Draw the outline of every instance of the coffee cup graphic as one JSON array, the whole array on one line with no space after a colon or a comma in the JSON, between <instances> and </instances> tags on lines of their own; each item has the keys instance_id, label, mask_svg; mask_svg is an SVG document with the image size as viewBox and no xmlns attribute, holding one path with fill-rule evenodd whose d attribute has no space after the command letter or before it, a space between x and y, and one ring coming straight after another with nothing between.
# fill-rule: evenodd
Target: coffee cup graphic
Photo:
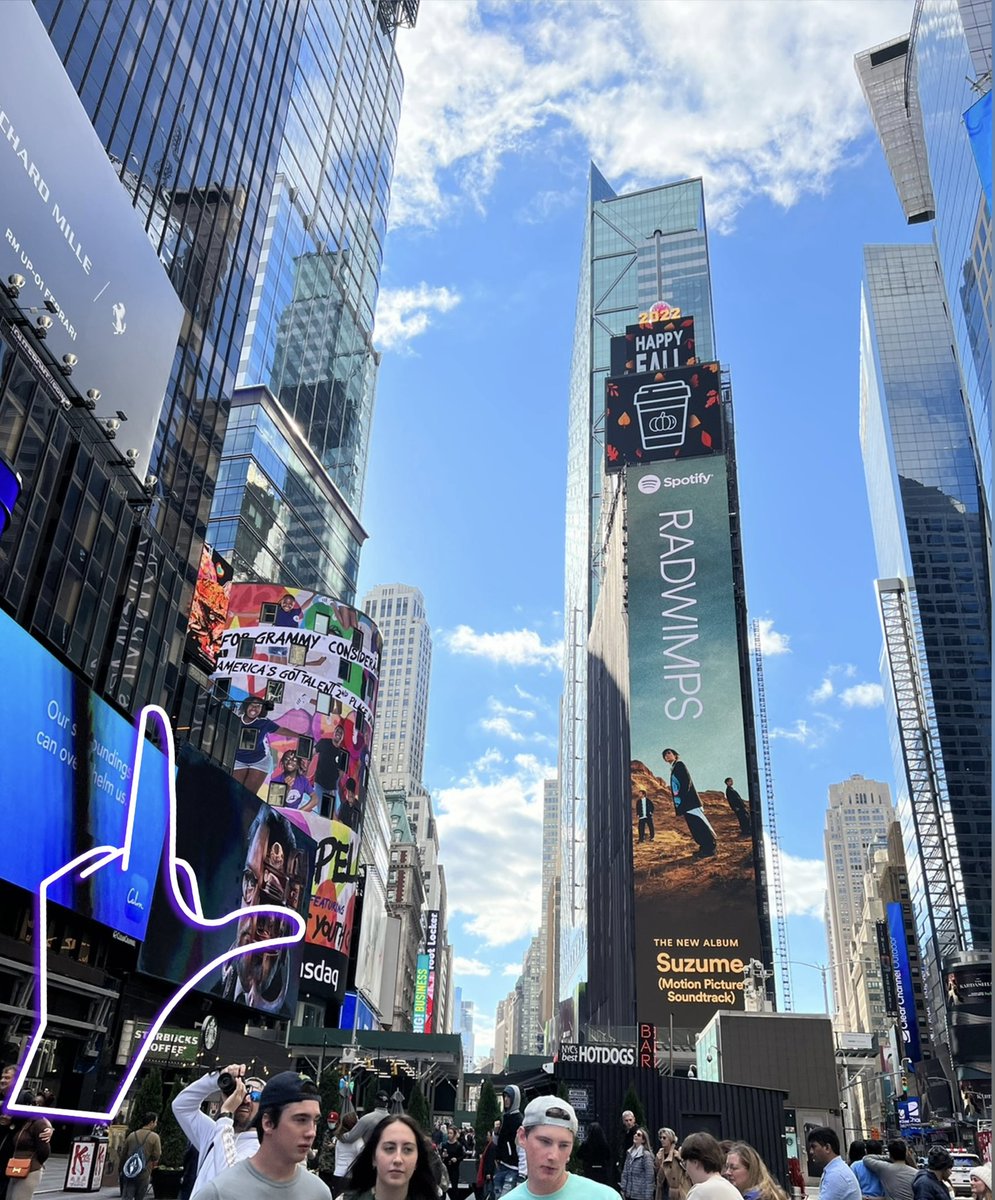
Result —
<instances>
[{"instance_id":1,"label":"coffee cup graphic","mask_svg":"<svg viewBox=\"0 0 995 1200\"><path fill-rule=\"evenodd\" d=\"M634 398L643 450L650 451L681 447L685 442L689 402L691 393L688 384L682 381L648 383L637 390Z\"/></svg>"}]
</instances>

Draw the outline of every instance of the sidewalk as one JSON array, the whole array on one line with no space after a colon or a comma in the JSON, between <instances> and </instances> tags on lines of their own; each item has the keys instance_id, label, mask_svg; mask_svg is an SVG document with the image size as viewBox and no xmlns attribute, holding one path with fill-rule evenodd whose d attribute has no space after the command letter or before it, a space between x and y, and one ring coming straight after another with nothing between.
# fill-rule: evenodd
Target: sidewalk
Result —
<instances>
[{"instance_id":1,"label":"sidewalk","mask_svg":"<svg viewBox=\"0 0 995 1200\"><path fill-rule=\"evenodd\" d=\"M51 1154L44 1167L42 1178L35 1193L36 1196L46 1196L54 1200L61 1197L85 1197L89 1195L108 1200L112 1197L117 1200L118 1196L118 1185L106 1185L98 1192L90 1193L78 1190L65 1190L64 1186L69 1160L69 1155Z\"/></svg>"}]
</instances>

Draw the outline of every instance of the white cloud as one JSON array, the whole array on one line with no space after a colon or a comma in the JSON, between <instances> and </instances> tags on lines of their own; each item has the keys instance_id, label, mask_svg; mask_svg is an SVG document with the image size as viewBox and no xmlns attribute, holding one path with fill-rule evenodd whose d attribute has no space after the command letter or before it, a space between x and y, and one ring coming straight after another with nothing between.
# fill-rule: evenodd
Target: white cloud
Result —
<instances>
[{"instance_id":1,"label":"white cloud","mask_svg":"<svg viewBox=\"0 0 995 1200\"><path fill-rule=\"evenodd\" d=\"M790 653L790 636L774 629L774 619L762 618L758 620L761 651L765 658Z\"/></svg>"},{"instance_id":2,"label":"white cloud","mask_svg":"<svg viewBox=\"0 0 995 1200\"><path fill-rule=\"evenodd\" d=\"M458 306L462 298L458 293L446 287L433 287L423 282L414 287L404 288L382 288L379 293L376 312L374 340L381 350L396 350L404 347L414 338L424 333L432 323L432 314L437 313L446 313Z\"/></svg>"},{"instance_id":3,"label":"white cloud","mask_svg":"<svg viewBox=\"0 0 995 1200\"><path fill-rule=\"evenodd\" d=\"M449 912L466 916L466 931L490 946L503 946L537 931L540 913L543 782L556 768L530 754L517 754L512 762L481 768L478 762L456 786L437 789L434 793L442 860L446 865Z\"/></svg>"},{"instance_id":4,"label":"white cloud","mask_svg":"<svg viewBox=\"0 0 995 1200\"><path fill-rule=\"evenodd\" d=\"M522 963L508 963L503 966L502 975L506 977L517 978L522 972Z\"/></svg>"},{"instance_id":5,"label":"white cloud","mask_svg":"<svg viewBox=\"0 0 995 1200\"><path fill-rule=\"evenodd\" d=\"M458 625L456 629L442 635L443 643L452 653L474 657L480 657L496 663L520 666L537 666L547 669L561 667L564 642L544 643L537 631L525 629L495 633L478 633L468 625Z\"/></svg>"},{"instance_id":6,"label":"white cloud","mask_svg":"<svg viewBox=\"0 0 995 1200\"><path fill-rule=\"evenodd\" d=\"M494 697L488 697L488 706L490 711L497 715L512 717L518 717L528 720L533 720L536 715L534 711L507 705Z\"/></svg>"},{"instance_id":7,"label":"white cloud","mask_svg":"<svg viewBox=\"0 0 995 1200\"><path fill-rule=\"evenodd\" d=\"M476 959L455 955L453 962L454 974L458 977L472 976L477 977L489 977L491 973L491 966Z\"/></svg>"},{"instance_id":8,"label":"white cloud","mask_svg":"<svg viewBox=\"0 0 995 1200\"><path fill-rule=\"evenodd\" d=\"M478 773L485 772L498 765L502 764L505 760L504 756L500 751L495 748L488 748L472 765L471 770Z\"/></svg>"},{"instance_id":9,"label":"white cloud","mask_svg":"<svg viewBox=\"0 0 995 1200\"><path fill-rule=\"evenodd\" d=\"M844 706L848 708L858 707L863 708L872 708L882 706L884 701L883 685L876 683L860 683L846 689L840 693L840 699Z\"/></svg>"},{"instance_id":10,"label":"white cloud","mask_svg":"<svg viewBox=\"0 0 995 1200\"><path fill-rule=\"evenodd\" d=\"M782 850L780 856L782 882L785 900L785 916L808 916L824 920L826 881L825 862L820 859L807 859L795 856ZM765 837L765 850L768 879L772 879L773 867L771 841ZM774 900L771 892L771 913L775 911Z\"/></svg>"},{"instance_id":11,"label":"white cloud","mask_svg":"<svg viewBox=\"0 0 995 1200\"><path fill-rule=\"evenodd\" d=\"M834 685L830 677L826 675L821 682L818 687L809 694L809 700L815 704L821 703L831 698L834 694Z\"/></svg>"},{"instance_id":12,"label":"white cloud","mask_svg":"<svg viewBox=\"0 0 995 1200\"><path fill-rule=\"evenodd\" d=\"M422 6L418 30L398 43L407 80L392 195L392 224L435 226L457 206L483 207L506 155L531 153L539 129L577 135L609 179L629 188L699 174L704 177L711 227L728 231L740 207L761 194L788 208L807 192L822 193L852 152L853 140L870 126L852 63L854 53L910 28L912 0L808 0L803 4L771 4L764 0L712 0L707 4L613 0L578 5L535 0L530 5L509 5L503 0L449 0ZM541 191L530 203L540 210L549 201ZM688 46L707 47L706 54L688 54Z\"/></svg>"},{"instance_id":13,"label":"white cloud","mask_svg":"<svg viewBox=\"0 0 995 1200\"><path fill-rule=\"evenodd\" d=\"M793 741L808 749L813 749L823 746L828 740L831 734L838 731L841 727L839 721L820 713L816 715L816 720L811 723L803 718L796 719L790 727L775 727L770 730L770 739Z\"/></svg>"},{"instance_id":14,"label":"white cloud","mask_svg":"<svg viewBox=\"0 0 995 1200\"><path fill-rule=\"evenodd\" d=\"M509 719L503 716L481 718L480 727L486 731L515 742L524 742L525 736L516 730Z\"/></svg>"}]
</instances>

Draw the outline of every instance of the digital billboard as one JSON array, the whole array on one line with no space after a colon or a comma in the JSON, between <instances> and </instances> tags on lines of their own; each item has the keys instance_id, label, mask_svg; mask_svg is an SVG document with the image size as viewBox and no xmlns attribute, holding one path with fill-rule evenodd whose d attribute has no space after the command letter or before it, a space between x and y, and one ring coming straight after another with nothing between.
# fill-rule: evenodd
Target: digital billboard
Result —
<instances>
[{"instance_id":1,"label":"digital billboard","mask_svg":"<svg viewBox=\"0 0 995 1200\"><path fill-rule=\"evenodd\" d=\"M189 864L199 884L205 917L217 918L244 907L280 905L307 916L316 852L314 841L283 815L238 784L222 767L188 745L179 750L176 779L176 855ZM235 945L246 945L290 931L288 922L268 913L240 918L233 937L231 925L214 930L190 925L176 912L168 882L160 876L157 880L148 931L138 959L140 971L180 984ZM298 942L231 959L202 981L200 991L285 1019L295 1015L304 943Z\"/></svg>"},{"instance_id":2,"label":"digital billboard","mask_svg":"<svg viewBox=\"0 0 995 1200\"><path fill-rule=\"evenodd\" d=\"M608 473L620 471L624 467L666 460L722 454L723 444L720 366L716 361L649 373L609 377L605 382L605 468Z\"/></svg>"},{"instance_id":3,"label":"digital billboard","mask_svg":"<svg viewBox=\"0 0 995 1200\"><path fill-rule=\"evenodd\" d=\"M0 877L35 894L41 881L93 845L124 845L137 732L132 725L98 697L7 615L0 611L0 660L11 683L0 696L0 709L5 733L17 754L7 753L0 762L0 793L8 831L23 827L26 797L30 797L30 822L15 848L0 856ZM137 939L144 938L165 829L166 809L161 771L147 770L139 782L139 801L144 818L133 830L130 870L97 872L85 880L68 875L49 887L49 897L59 904ZM145 754L159 755L150 745Z\"/></svg>"},{"instance_id":4,"label":"digital billboard","mask_svg":"<svg viewBox=\"0 0 995 1200\"><path fill-rule=\"evenodd\" d=\"M950 1035L950 1051L957 1078L962 1113L968 1117L978 1117L991 1114L991 1038L992 969L990 952L972 951L949 957L943 962L947 1016Z\"/></svg>"},{"instance_id":5,"label":"digital billboard","mask_svg":"<svg viewBox=\"0 0 995 1200\"><path fill-rule=\"evenodd\" d=\"M434 1032L434 1019L435 997L437 978L437 957L439 924L440 914L439 910L428 910L426 917L425 951L428 962L427 996L425 1015L424 1032L429 1033Z\"/></svg>"},{"instance_id":6,"label":"digital billboard","mask_svg":"<svg viewBox=\"0 0 995 1200\"><path fill-rule=\"evenodd\" d=\"M428 999L429 968L429 959L427 954L421 954L417 957L412 1030L416 1033L422 1033L427 1032L425 1028Z\"/></svg>"},{"instance_id":7,"label":"digital billboard","mask_svg":"<svg viewBox=\"0 0 995 1200\"><path fill-rule=\"evenodd\" d=\"M19 275L25 280L16 303L49 322L46 342L56 358L74 354L73 382L81 394L94 390L97 417L118 419L118 409L128 418L118 433L122 447L138 450L134 469L141 479L147 470L158 419L178 339L183 310L128 195L97 136L33 4L21 0L3 5L3 39L0 45L0 113L0 279Z\"/></svg>"},{"instance_id":8,"label":"digital billboard","mask_svg":"<svg viewBox=\"0 0 995 1200\"><path fill-rule=\"evenodd\" d=\"M353 935L362 816L370 761L382 639L376 625L359 610L311 591L269 583L231 584L227 628L222 635L213 678L216 688L230 695L241 716L242 730L233 770L234 778L286 816L318 844L302 970L303 991L342 1000Z\"/></svg>"},{"instance_id":9,"label":"digital billboard","mask_svg":"<svg viewBox=\"0 0 995 1200\"><path fill-rule=\"evenodd\" d=\"M203 548L188 621L187 642L187 655L208 671L213 671L221 648L221 638L227 624L230 592L233 579L232 566L222 555L205 544Z\"/></svg>"},{"instance_id":10,"label":"digital billboard","mask_svg":"<svg viewBox=\"0 0 995 1200\"><path fill-rule=\"evenodd\" d=\"M643 374L696 363L694 320L691 316L684 317L679 310L668 310L668 317L626 327L625 334L610 338L610 375L614 377L626 374Z\"/></svg>"},{"instance_id":11,"label":"digital billboard","mask_svg":"<svg viewBox=\"0 0 995 1200\"><path fill-rule=\"evenodd\" d=\"M922 1057L915 1003L911 964L908 951L902 905L897 902L889 902L886 908L890 955L893 975L897 1018L902 1040L901 1057L907 1058L917 1064Z\"/></svg>"},{"instance_id":12,"label":"digital billboard","mask_svg":"<svg viewBox=\"0 0 995 1200\"><path fill-rule=\"evenodd\" d=\"M745 965L762 957L758 889L760 823L749 788L725 457L718 456L692 463L671 462L632 469L627 474L629 671L631 764L630 769L635 934L636 1012L645 1023L701 1029L715 1007L742 1009Z\"/></svg>"}]
</instances>

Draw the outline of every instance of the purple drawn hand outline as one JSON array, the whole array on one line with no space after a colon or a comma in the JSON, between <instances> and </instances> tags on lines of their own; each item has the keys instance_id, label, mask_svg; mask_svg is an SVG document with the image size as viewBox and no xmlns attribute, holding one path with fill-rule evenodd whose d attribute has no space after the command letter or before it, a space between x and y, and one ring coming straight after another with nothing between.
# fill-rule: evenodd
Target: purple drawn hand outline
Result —
<instances>
[{"instance_id":1,"label":"purple drawn hand outline","mask_svg":"<svg viewBox=\"0 0 995 1200\"><path fill-rule=\"evenodd\" d=\"M140 712L123 847L99 846L82 853L41 881L36 899L35 936L37 975L36 998L36 1025L24 1057L9 1088L2 1110L16 1116L45 1117L85 1122L110 1121L119 1110L159 1031L175 1007L196 985L228 961L268 948L295 944L303 939L307 924L297 911L281 906L248 906L217 918L204 917L196 875L191 865L176 855L176 814L175 747L169 716L160 706L147 705ZM290 923L297 932L233 946L213 959L182 984L150 1024L106 1111L71 1109L17 1104L13 1101L30 1076L32 1064L44 1038L48 1022L47 902L49 889L69 874L86 880L100 870L116 864L123 873L129 870L142 765L146 744L145 731L151 717L158 721L166 747L164 762L167 801L165 881L173 902L185 921L195 928L214 930L246 918L269 914ZM180 881L188 888L190 903Z\"/></svg>"}]
</instances>

